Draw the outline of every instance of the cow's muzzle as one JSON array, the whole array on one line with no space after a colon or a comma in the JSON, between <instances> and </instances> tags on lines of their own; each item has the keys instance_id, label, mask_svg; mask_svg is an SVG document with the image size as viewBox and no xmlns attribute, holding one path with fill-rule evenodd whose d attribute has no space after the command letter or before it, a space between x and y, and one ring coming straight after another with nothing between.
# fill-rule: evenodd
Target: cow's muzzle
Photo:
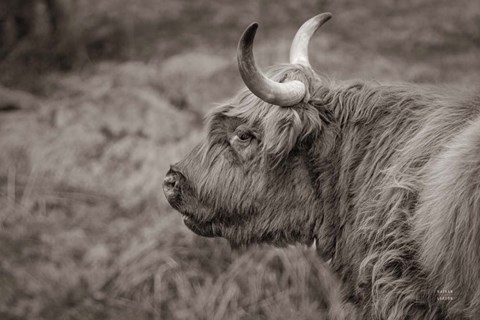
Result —
<instances>
[{"instance_id":1,"label":"cow's muzzle","mask_svg":"<svg viewBox=\"0 0 480 320\"><path fill-rule=\"evenodd\" d=\"M181 202L182 187L185 181L185 177L181 173L177 171L172 167L167 173L165 178L163 182L163 190L166 198L170 204L173 208L178 210L179 206Z\"/></svg>"},{"instance_id":2,"label":"cow's muzzle","mask_svg":"<svg viewBox=\"0 0 480 320\"><path fill-rule=\"evenodd\" d=\"M182 214L185 225L191 230L200 236L211 237L220 236L220 230L210 221L201 221L196 219L195 215L185 210L183 202L184 193L188 187L186 184L186 177L172 166L165 176L163 183L163 190L166 198L172 207L177 210Z\"/></svg>"}]
</instances>

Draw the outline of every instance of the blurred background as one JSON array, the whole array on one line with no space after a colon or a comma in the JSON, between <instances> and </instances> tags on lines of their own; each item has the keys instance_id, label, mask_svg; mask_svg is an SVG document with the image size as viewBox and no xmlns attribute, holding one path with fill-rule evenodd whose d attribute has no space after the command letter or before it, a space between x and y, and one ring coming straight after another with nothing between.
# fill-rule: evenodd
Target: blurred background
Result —
<instances>
[{"instance_id":1,"label":"blurred background","mask_svg":"<svg viewBox=\"0 0 480 320\"><path fill-rule=\"evenodd\" d=\"M290 42L296 30L305 20L318 13L330 11L334 17L314 38L310 48L310 59L316 70L338 79L357 78L454 85L465 89L480 84L480 2L473 0L315 0L284 1L184 0L3 0L0 4L0 319L321 319L324 311L322 288L328 280L323 278L322 264L312 249L300 247L279 249L261 246L233 251L224 239L203 239L186 229L179 214L170 209L163 196L161 183L170 163L176 162L202 138L202 118L212 107L233 95L242 85L237 69L235 51L240 34L249 23L255 20L261 23L255 43L255 54L260 67L287 61Z\"/></svg>"}]
</instances>

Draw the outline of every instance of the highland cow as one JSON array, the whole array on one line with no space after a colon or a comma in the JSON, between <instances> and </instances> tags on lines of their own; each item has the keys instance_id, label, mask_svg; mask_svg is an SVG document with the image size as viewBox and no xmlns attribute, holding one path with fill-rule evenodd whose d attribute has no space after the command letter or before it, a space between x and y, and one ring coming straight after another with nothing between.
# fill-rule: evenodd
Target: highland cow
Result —
<instances>
[{"instance_id":1,"label":"highland cow","mask_svg":"<svg viewBox=\"0 0 480 320\"><path fill-rule=\"evenodd\" d=\"M208 137L182 161L172 166L164 181L164 191L170 204L184 215L184 223L197 234L210 237L224 237L236 246L267 242L276 245L301 243L309 245L315 243L318 251L341 282L345 293L344 301L356 307L356 317L363 319L480 319L480 95L450 89L407 84L385 84L364 81L338 82L315 73L310 66L307 53L309 38L332 15L325 13L310 19L297 31L290 53L290 64L273 67L266 76L258 70L253 59L252 47L257 24L250 25L241 37L238 49L239 70L247 88L211 114L208 121Z\"/></svg>"}]
</instances>

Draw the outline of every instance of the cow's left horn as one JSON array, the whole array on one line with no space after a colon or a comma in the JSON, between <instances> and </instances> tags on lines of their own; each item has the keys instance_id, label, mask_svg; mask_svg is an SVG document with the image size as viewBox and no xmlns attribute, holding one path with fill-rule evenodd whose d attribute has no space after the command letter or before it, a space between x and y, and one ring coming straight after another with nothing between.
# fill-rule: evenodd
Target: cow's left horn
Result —
<instances>
[{"instance_id":1,"label":"cow's left horn","mask_svg":"<svg viewBox=\"0 0 480 320\"><path fill-rule=\"evenodd\" d=\"M308 55L308 48L310 39L315 32L326 22L332 17L332 14L327 12L318 15L308 20L300 27L295 36L292 42L290 50L290 64L300 64L305 66L310 67Z\"/></svg>"},{"instance_id":2,"label":"cow's left horn","mask_svg":"<svg viewBox=\"0 0 480 320\"><path fill-rule=\"evenodd\" d=\"M305 85L300 81L295 80L282 83L276 82L266 77L261 71L257 69L253 55L253 42L258 25L257 23L252 23L243 33L239 42L237 50L237 59L240 73L245 85L249 88L251 92L264 101L273 104L284 107L293 106L304 99L306 92Z\"/></svg>"}]
</instances>

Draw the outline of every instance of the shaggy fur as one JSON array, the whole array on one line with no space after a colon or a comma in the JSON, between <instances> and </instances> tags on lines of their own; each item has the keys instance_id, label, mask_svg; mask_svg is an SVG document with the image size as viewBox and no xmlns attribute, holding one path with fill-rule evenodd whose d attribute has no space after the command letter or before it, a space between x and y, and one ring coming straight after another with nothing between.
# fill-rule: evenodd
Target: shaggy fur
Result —
<instances>
[{"instance_id":1,"label":"shaggy fur","mask_svg":"<svg viewBox=\"0 0 480 320\"><path fill-rule=\"evenodd\" d=\"M276 245L316 242L318 252L326 260L341 281L346 293L345 300L355 305L359 319L480 319L480 97L446 89L404 84L383 84L362 81L338 83L319 76L303 66L283 65L270 70L269 77L277 81L300 80L306 84L308 93L304 101L290 108L280 108L261 101L245 89L230 102L220 107L209 117L209 137L181 162L173 167L186 178L181 191L181 202L175 207L196 223L199 228L212 228L215 235L227 238L235 246L265 241ZM250 139L239 139L245 131Z\"/></svg>"}]
</instances>

